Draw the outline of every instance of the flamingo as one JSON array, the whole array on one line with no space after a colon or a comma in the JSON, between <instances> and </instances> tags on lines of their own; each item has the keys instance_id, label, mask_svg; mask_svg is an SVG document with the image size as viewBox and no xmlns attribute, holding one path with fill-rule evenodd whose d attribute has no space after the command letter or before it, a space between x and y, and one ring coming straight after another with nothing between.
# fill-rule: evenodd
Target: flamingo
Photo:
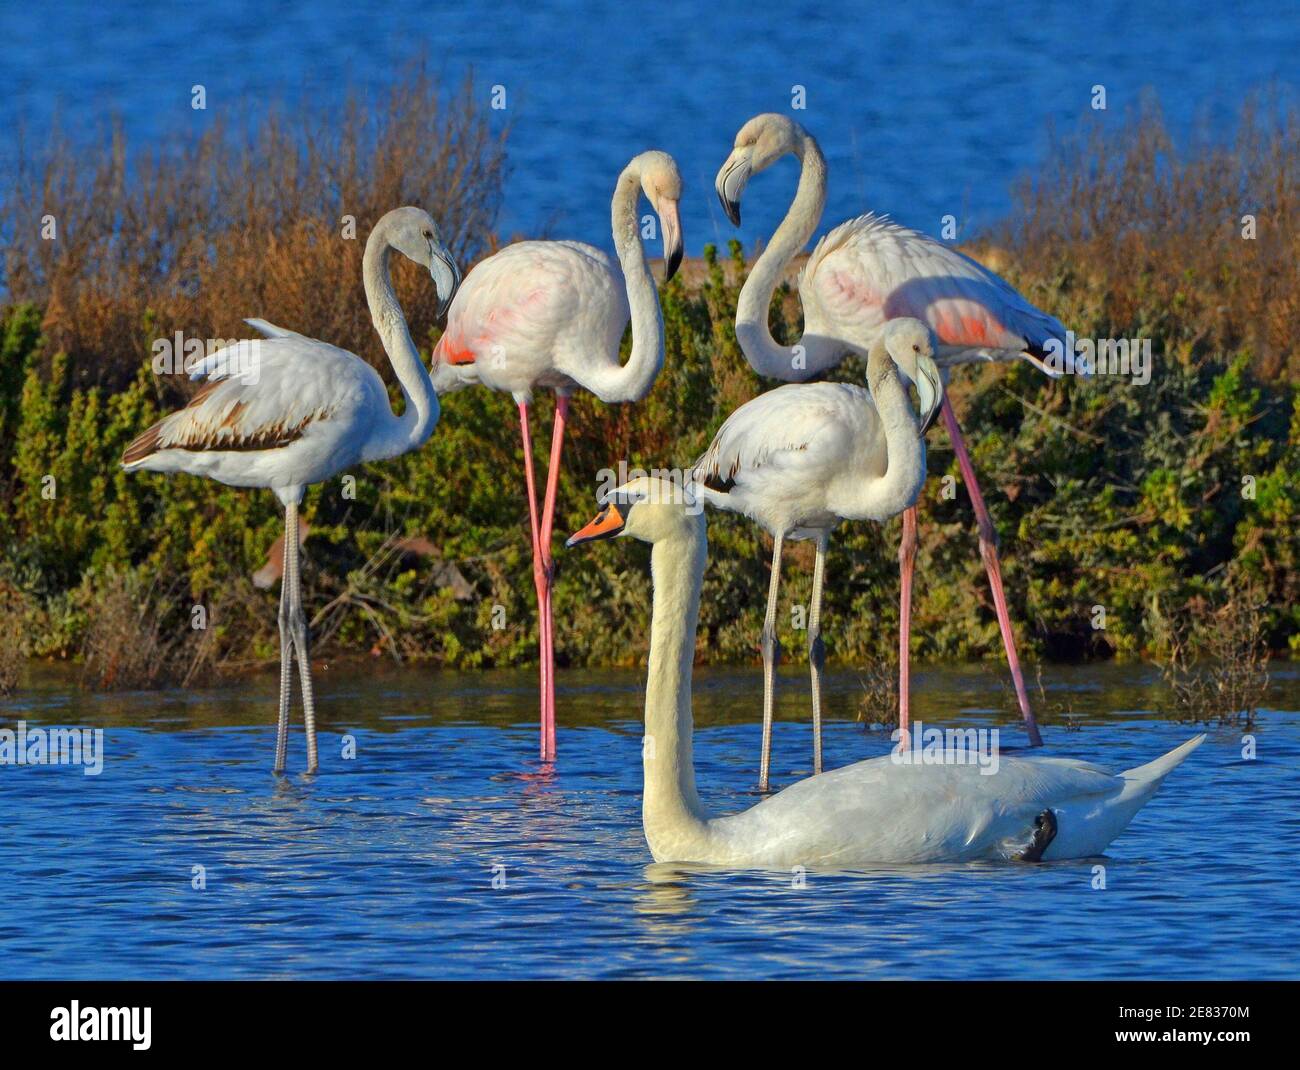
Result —
<instances>
[{"instance_id":1,"label":"flamingo","mask_svg":"<svg viewBox=\"0 0 1300 1070\"><path fill-rule=\"evenodd\" d=\"M936 416L942 396L941 376L934 362L931 330L917 319L894 319L874 338L869 351L867 377L871 390L845 383L789 384L760 395L731 413L694 467L692 480L700 499L715 507L751 516L773 537L773 557L762 643L764 666L763 722L759 790L768 790L775 676L780 650L775 622L783 542L789 539L812 539L816 548L807 636L812 687L814 776L822 771L821 722L821 676L825 658L820 626L825 559L831 529L843 519L885 520L912 506L921 492L926 472L924 435ZM899 382L886 382L891 358L917 386L923 414L919 423Z\"/></svg>"},{"instance_id":2,"label":"flamingo","mask_svg":"<svg viewBox=\"0 0 1300 1070\"><path fill-rule=\"evenodd\" d=\"M190 378L207 380L185 407L154 424L127 447L121 463L125 469L202 475L232 486L267 488L275 494L285 509L284 568L279 615L281 646L280 696L274 771L281 774L285 765L293 656L296 651L302 687L308 774L317 771L318 757L307 623L302 606L299 569L298 508L307 486L330 478L357 463L392 458L426 443L439 419L440 403L415 347L391 283L389 259L394 250L430 271L439 297L438 313L441 317L459 285L460 275L433 219L420 208L406 207L387 212L371 230L363 256L363 282L372 319L401 388L406 408L400 417L392 413L385 383L374 368L350 352L260 320L246 321L269 338L243 341L209 355L196 366Z\"/></svg>"},{"instance_id":3,"label":"flamingo","mask_svg":"<svg viewBox=\"0 0 1300 1070\"><path fill-rule=\"evenodd\" d=\"M518 408L532 540L533 574L539 610L541 760L552 763L555 757L554 659L551 602L553 567L551 544L561 453L571 393L582 387L606 403L637 402L648 394L664 361L664 330L656 288L641 239L636 207L642 191L661 220L666 282L681 263L682 245L678 205L683 185L674 159L662 151L648 151L633 158L618 177L612 202L612 230L618 263L591 245L573 241L526 241L512 244L473 267L452 304L445 333L436 347L434 386L441 393L476 384L512 394ZM537 387L555 390L556 406L545 496L538 515L528 409ZM630 315L633 344L628 362L620 365L619 346Z\"/></svg>"},{"instance_id":4,"label":"flamingo","mask_svg":"<svg viewBox=\"0 0 1300 1070\"><path fill-rule=\"evenodd\" d=\"M1057 375L1043 361L1049 340L1066 338L1062 323L1034 307L997 275L933 238L872 213L852 219L831 230L817 243L797 282L804 313L804 334L793 348L778 347L770 333L767 314L774 291L790 261L802 250L819 223L825 202L826 163L817 141L793 120L778 114L762 114L748 121L737 134L732 151L716 177L715 187L727 215L736 226L740 221L740 199L749 179L789 153L801 161L801 174L792 206L749 274L737 302L736 337L749 363L760 374L787 381L803 381L837 364L849 352L865 353L888 319L913 316L930 324L938 338L939 364L946 368L958 363L1025 359L1049 375ZM1002 583L996 535L951 403L945 395L941 411L977 518L980 552L988 577L1020 710L1031 745L1042 744L1028 698ZM915 505L904 512L900 550L900 725L908 719L911 591L917 540Z\"/></svg>"},{"instance_id":5,"label":"flamingo","mask_svg":"<svg viewBox=\"0 0 1300 1070\"><path fill-rule=\"evenodd\" d=\"M954 758L974 761L933 764L901 746L890 755L866 760L797 782L740 813L712 818L698 798L693 765L691 680L703 574L707 561L706 520L682 491L667 480L642 476L605 495L600 513L567 541L570 546L626 534L652 545L653 597L645 711L643 829L654 861L774 869L972 861L1050 861L1099 855L1124 829L1166 778L1206 737L1198 735L1154 761L1115 775L1093 764L1062 758L1025 758L953 752ZM891 370L894 390L903 392Z\"/></svg>"}]
</instances>

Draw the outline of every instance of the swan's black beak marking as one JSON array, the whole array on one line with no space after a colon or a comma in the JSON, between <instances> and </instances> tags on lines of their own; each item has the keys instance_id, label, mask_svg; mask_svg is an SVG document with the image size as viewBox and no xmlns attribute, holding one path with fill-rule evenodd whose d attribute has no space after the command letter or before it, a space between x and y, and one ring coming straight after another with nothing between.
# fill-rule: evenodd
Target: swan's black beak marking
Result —
<instances>
[{"instance_id":1,"label":"swan's black beak marking","mask_svg":"<svg viewBox=\"0 0 1300 1070\"><path fill-rule=\"evenodd\" d=\"M625 525L625 518L616 505L611 502L603 507L593 520L569 537L565 544L567 549L586 543L611 538L621 533Z\"/></svg>"}]
</instances>

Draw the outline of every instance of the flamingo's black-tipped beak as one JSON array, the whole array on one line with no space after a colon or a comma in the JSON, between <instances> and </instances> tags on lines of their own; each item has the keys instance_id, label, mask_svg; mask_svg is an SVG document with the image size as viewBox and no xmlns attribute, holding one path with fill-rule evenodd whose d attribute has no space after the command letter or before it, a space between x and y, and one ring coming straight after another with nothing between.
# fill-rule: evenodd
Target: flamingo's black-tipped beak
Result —
<instances>
[{"instance_id":1,"label":"flamingo's black-tipped beak","mask_svg":"<svg viewBox=\"0 0 1300 1070\"><path fill-rule=\"evenodd\" d=\"M916 384L921 410L919 429L920 436L924 437L937 418L942 406L944 394L941 375L933 359L927 356L920 356L917 361L917 373Z\"/></svg>"},{"instance_id":2,"label":"flamingo's black-tipped beak","mask_svg":"<svg viewBox=\"0 0 1300 1070\"><path fill-rule=\"evenodd\" d=\"M740 200L751 173L751 167L747 157L737 156L741 149L731 154L716 177L715 188L724 211L733 225L739 226L741 221Z\"/></svg>"},{"instance_id":3,"label":"flamingo's black-tipped beak","mask_svg":"<svg viewBox=\"0 0 1300 1070\"><path fill-rule=\"evenodd\" d=\"M665 269L664 280L666 282L672 279L680 266L683 256L683 242L677 201L664 200L660 202L659 211L663 233Z\"/></svg>"},{"instance_id":4,"label":"flamingo's black-tipped beak","mask_svg":"<svg viewBox=\"0 0 1300 1070\"><path fill-rule=\"evenodd\" d=\"M437 318L442 319L450 306L461 281L461 274L451 253L442 245L431 242L430 270L439 299L436 311Z\"/></svg>"}]
</instances>

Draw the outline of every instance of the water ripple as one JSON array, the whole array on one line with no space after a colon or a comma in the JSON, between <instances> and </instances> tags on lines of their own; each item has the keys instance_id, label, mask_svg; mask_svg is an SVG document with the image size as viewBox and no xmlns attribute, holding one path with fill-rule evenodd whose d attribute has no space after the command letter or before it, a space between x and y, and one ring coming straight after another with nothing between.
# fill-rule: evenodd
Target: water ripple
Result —
<instances>
[{"instance_id":1,"label":"water ripple","mask_svg":"<svg viewBox=\"0 0 1300 1070\"><path fill-rule=\"evenodd\" d=\"M0 767L0 800L7 815L0 873L9 906L0 918L0 957L12 977L488 977L923 978L1296 976L1295 952L1258 934L1286 931L1298 910L1294 868L1300 714L1269 712L1256 732L1259 760L1242 761L1240 734L1218 728L1102 859L1033 867L978 864L810 873L802 889L788 875L651 863L640 829L639 680L635 674L598 674L603 709L571 700L579 677L563 673L559 769L537 769L531 691L517 679L395 674L322 700L322 772L316 778L271 776L273 681L258 680L224 692L118 697L93 702L58 684L26 706L26 717L105 727L105 766L96 778L72 768ZM1071 678L1084 728L1075 734L1049 728L1050 749L1122 769L1169 749L1192 730L1142 714L1107 715L1107 706L1147 709L1135 671L1088 669ZM706 674L698 693L697 761L702 794L718 812L752 805L758 699L756 672ZM884 752L887 738L852 722L857 679L843 674L830 681L826 750L830 766ZM775 780L786 784L806 770L809 732L799 674L785 677L775 738ZM923 673L923 701L957 710L1001 686L995 673ZM582 726L568 727L564 695L584 710ZM355 761L338 757L344 732L358 741ZM518 689L509 704L497 700L504 679ZM294 736L289 767L302 762L301 739ZM970 724L996 723L996 716L962 714ZM207 887L191 886L201 865Z\"/></svg>"}]
</instances>

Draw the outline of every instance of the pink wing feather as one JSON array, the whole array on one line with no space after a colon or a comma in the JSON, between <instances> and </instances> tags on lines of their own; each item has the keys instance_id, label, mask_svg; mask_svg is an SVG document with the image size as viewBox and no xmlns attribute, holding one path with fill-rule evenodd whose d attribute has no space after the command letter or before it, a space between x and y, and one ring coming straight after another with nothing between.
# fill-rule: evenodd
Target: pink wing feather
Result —
<instances>
[{"instance_id":1,"label":"pink wing feather","mask_svg":"<svg viewBox=\"0 0 1300 1070\"><path fill-rule=\"evenodd\" d=\"M843 223L820 239L800 277L799 286L807 320L820 333L859 337L893 318L912 316L930 324L941 344L946 347L1039 353L1050 338L1064 338L1065 329L1059 321L1033 307L1000 277L956 250L924 234L899 225L882 216L870 214Z\"/></svg>"},{"instance_id":2,"label":"pink wing feather","mask_svg":"<svg viewBox=\"0 0 1300 1070\"><path fill-rule=\"evenodd\" d=\"M595 249L575 242L529 241L512 244L474 267L459 289L448 316L447 327L436 348L438 358L452 365L472 363L489 358L495 345L521 350L524 346L546 348L579 310L576 306L590 280L578 277L590 273L602 284L610 272L607 259Z\"/></svg>"}]
</instances>

